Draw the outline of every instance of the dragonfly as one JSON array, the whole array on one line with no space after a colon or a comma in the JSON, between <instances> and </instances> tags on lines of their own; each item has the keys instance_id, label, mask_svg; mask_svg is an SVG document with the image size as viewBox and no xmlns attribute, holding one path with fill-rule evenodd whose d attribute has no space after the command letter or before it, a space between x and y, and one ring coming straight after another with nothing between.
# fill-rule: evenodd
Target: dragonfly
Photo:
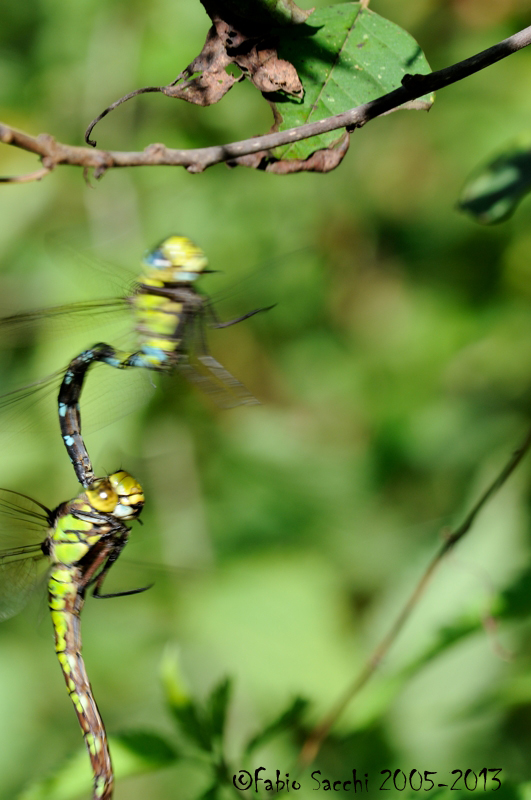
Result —
<instances>
[{"instance_id":1,"label":"dragonfly","mask_svg":"<svg viewBox=\"0 0 531 800\"><path fill-rule=\"evenodd\" d=\"M177 368L190 380L198 384L204 391L216 394L222 386L224 396L229 395L234 404L257 402L241 383L207 353L204 341L198 359L208 374L202 374L192 367L188 359L189 343L195 328L202 325L201 334L204 328L205 316L209 312L214 327L228 327L269 308L256 309L228 322L219 322L205 297L195 289L194 283L207 269L207 260L202 250L186 237L174 235L165 239L153 250L148 252L143 259L144 272L139 278L134 292L127 300L133 311L139 348L134 352L118 350L111 345L101 342L84 351L69 363L60 387L58 400L59 420L64 443L78 479L83 486L89 485L94 478L94 473L81 433L79 400L87 372L94 363L101 362L118 369L142 368L162 372Z\"/></svg>"},{"instance_id":2,"label":"dragonfly","mask_svg":"<svg viewBox=\"0 0 531 800\"><path fill-rule=\"evenodd\" d=\"M105 728L90 685L82 655L80 616L84 605L86 592L90 588L95 598L106 598L138 594L150 587L144 587L108 594L101 592L105 577L127 543L130 530L126 524L139 516L144 503L143 487L128 473L122 470L97 479L74 499L62 503L53 510L23 494L0 488L0 530L4 538L21 531L34 541L0 552L0 620L7 619L20 611L38 580L41 563L49 562L48 600L55 636L55 649L72 703L76 712L91 762L93 774L93 800L110 800L113 793L113 771Z\"/></svg>"},{"instance_id":3,"label":"dragonfly","mask_svg":"<svg viewBox=\"0 0 531 800\"><path fill-rule=\"evenodd\" d=\"M69 306L59 306L31 314L15 315L0 321L0 336L13 325L26 323L43 315L60 316L76 310L90 313L128 307L134 320L135 350L121 350L105 342L96 343L72 359L66 368L33 384L0 396L0 410L60 382L59 399L59 419L63 440L79 481L85 488L91 484L95 476L82 439L79 412L79 400L88 369L95 363L103 363L120 370L139 368L159 372L177 371L224 407L259 403L244 386L210 355L206 346L205 327L226 328L274 307L258 308L226 322L219 321L208 297L197 290L194 284L201 276L211 272L204 252L186 236L171 235L145 254L142 263L142 272L128 295L120 299Z\"/></svg>"}]
</instances>

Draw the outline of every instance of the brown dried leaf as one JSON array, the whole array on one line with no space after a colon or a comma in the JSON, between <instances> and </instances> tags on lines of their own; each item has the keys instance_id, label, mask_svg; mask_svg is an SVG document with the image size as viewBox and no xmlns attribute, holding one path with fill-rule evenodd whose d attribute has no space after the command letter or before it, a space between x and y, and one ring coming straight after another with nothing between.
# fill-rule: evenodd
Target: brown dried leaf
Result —
<instances>
[{"instance_id":1,"label":"brown dried leaf","mask_svg":"<svg viewBox=\"0 0 531 800\"><path fill-rule=\"evenodd\" d=\"M261 92L270 93L279 91L298 98L303 97L304 91L296 70L291 63L278 57L274 42L274 26L280 19L284 26L302 23L310 12L304 12L296 6L293 0L264 0L253 5L241 0L229 0L228 5L220 0L201 0L213 23L200 54L168 85L160 87L151 86L133 91L112 104L91 122L85 134L86 142L96 147L96 142L90 139L91 131L100 120L119 105L139 94L149 92L158 92L202 106L215 104L231 89L234 84L246 76ZM237 66L243 73L239 76L229 74L226 69L232 64Z\"/></svg>"},{"instance_id":2,"label":"brown dried leaf","mask_svg":"<svg viewBox=\"0 0 531 800\"><path fill-rule=\"evenodd\" d=\"M279 58L275 49L271 48L259 49L256 44L246 56L235 56L234 61L250 79L253 84L262 92L272 92L280 90L290 95L301 96L303 92L302 84L293 65L287 61Z\"/></svg>"},{"instance_id":3,"label":"brown dried leaf","mask_svg":"<svg viewBox=\"0 0 531 800\"><path fill-rule=\"evenodd\" d=\"M226 47L214 25L209 31L202 51L179 75L173 83L167 86L161 87L160 91L167 96L180 98L189 102L203 106L211 105L219 101L240 78L235 77L226 72L226 67L233 61L226 52Z\"/></svg>"},{"instance_id":4,"label":"brown dried leaf","mask_svg":"<svg viewBox=\"0 0 531 800\"><path fill-rule=\"evenodd\" d=\"M202 105L209 105L218 101L239 79L227 73L226 69L231 63L237 65L258 89L263 92L283 91L288 94L301 97L303 88L295 69L288 61L279 58L275 49L265 44L264 40L237 30L235 26L217 16L212 15L213 26L209 31L205 44L201 52L172 84L161 89L164 94Z\"/></svg>"}]
</instances>

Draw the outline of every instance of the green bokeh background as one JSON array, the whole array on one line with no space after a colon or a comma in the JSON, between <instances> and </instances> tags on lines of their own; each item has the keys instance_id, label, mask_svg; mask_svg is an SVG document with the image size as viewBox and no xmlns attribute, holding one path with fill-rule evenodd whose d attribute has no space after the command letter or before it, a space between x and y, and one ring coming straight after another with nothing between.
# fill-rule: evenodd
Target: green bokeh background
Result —
<instances>
[{"instance_id":1,"label":"green bokeh background","mask_svg":"<svg viewBox=\"0 0 531 800\"><path fill-rule=\"evenodd\" d=\"M391 623L440 540L439 532L457 521L495 474L528 425L531 390L531 202L524 203L510 222L493 229L480 228L454 210L464 178L476 164L531 124L531 51L524 51L441 93L430 113L400 112L377 120L354 134L345 162L333 174L282 177L219 165L200 176L165 167L112 171L90 187L78 169L62 167L40 183L3 186L0 197L0 313L106 295L105 268L86 266L93 256L134 271L144 249L174 231L197 240L221 274L204 279L205 290L223 289L273 260L222 306L225 317L276 301L275 310L210 337L212 353L262 400L263 405L220 412L179 381L118 422L121 403L129 410L128 376L90 376L94 392L107 392L88 414L100 421L99 431L87 422L87 443L99 474L121 465L142 480L148 497L143 527L136 526L128 549L131 560L174 567L116 566L115 588L157 579L146 595L104 603L88 602L83 617L86 664L109 733L142 727L172 733L158 676L165 644L178 643L191 692L201 697L226 673L237 680L229 727L229 751L237 768L240 744L299 693L309 698L313 722L329 708ZM503 767L505 779L521 785L530 780L531 712L529 466L524 463L444 566L376 677L343 716L317 767L334 779L353 768L370 773L375 798L382 769L452 770ZM0 118L31 133L49 132L62 141L81 145L85 125L108 103L137 86L168 83L195 55L204 41L208 20L198 1L154 0L149 4L116 0L29 0L1 5ZM80 736L54 655L43 593L28 611L0 627L0 798L11 798L80 747ZM201 109L157 95L146 95L120 108L96 129L99 146L133 151L156 141L178 148L234 141L269 129L270 109L248 83L241 83L213 108ZM436 69L473 54L530 23L525 0L373 0L370 7L410 30ZM75 494L78 487L60 442L51 394L41 405L0 415L0 485L31 494L51 506ZM40 328L7 343L0 353L1 392L54 371L105 334L97 316L89 328ZM186 766L117 784L115 800L194 798L205 782L201 767ZM285 739L256 756L272 772L289 770L297 750ZM30 172L39 166L29 154L1 147L0 174ZM492 614L500 616L496 633L488 635L481 622ZM437 647L446 628L452 628L456 641Z\"/></svg>"}]
</instances>

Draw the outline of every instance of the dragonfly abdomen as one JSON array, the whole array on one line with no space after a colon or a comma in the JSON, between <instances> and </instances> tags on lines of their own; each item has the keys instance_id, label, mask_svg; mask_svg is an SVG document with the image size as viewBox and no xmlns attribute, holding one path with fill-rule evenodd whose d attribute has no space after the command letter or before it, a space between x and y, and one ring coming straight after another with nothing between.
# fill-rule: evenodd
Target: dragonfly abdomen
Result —
<instances>
[{"instance_id":1,"label":"dragonfly abdomen","mask_svg":"<svg viewBox=\"0 0 531 800\"><path fill-rule=\"evenodd\" d=\"M94 776L93 800L111 800L113 788L113 770L104 725L91 689L81 652L80 613L84 603L84 590L78 587L85 585L81 568L57 563L51 571L48 587L49 591L49 602L55 634L55 648L69 694L77 714L91 762Z\"/></svg>"},{"instance_id":2,"label":"dragonfly abdomen","mask_svg":"<svg viewBox=\"0 0 531 800\"><path fill-rule=\"evenodd\" d=\"M134 352L121 351L106 343L99 343L84 351L70 362L60 387L58 399L59 420L64 443L79 480L86 488L94 479L94 472L81 433L81 423L79 407L79 399L87 371L96 362L102 362L119 369L142 368L159 371L170 370L180 359L181 336L180 331L183 326L183 313L184 303L164 296L154 295L141 291L129 300L135 309L138 350Z\"/></svg>"}]
</instances>

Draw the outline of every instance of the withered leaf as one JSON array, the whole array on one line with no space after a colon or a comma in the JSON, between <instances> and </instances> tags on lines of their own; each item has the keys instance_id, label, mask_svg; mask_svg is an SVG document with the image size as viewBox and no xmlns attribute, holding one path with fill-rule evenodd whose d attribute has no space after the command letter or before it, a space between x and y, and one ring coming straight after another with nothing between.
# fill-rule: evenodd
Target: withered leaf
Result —
<instances>
[{"instance_id":1,"label":"withered leaf","mask_svg":"<svg viewBox=\"0 0 531 800\"><path fill-rule=\"evenodd\" d=\"M92 130L98 121L123 102L141 93L158 92L202 106L212 105L217 102L242 78L246 77L262 92L280 92L286 95L301 98L304 91L296 70L289 61L279 58L275 44L275 28L303 23L309 13L298 8L292 0L256 0L252 3L247 0L201 0L213 23L200 54L168 85L159 87L145 87L134 91L121 98L106 109L90 124L85 134L85 140L94 147L97 143L89 138ZM226 70L231 64L238 67L242 74L237 77Z\"/></svg>"},{"instance_id":2,"label":"withered leaf","mask_svg":"<svg viewBox=\"0 0 531 800\"><path fill-rule=\"evenodd\" d=\"M227 53L226 47L214 25L209 31L202 51L177 77L175 81L167 86L161 87L160 91L167 96L180 98L192 103L204 106L212 105L220 100L239 78L227 73L226 68L232 60Z\"/></svg>"},{"instance_id":3,"label":"withered leaf","mask_svg":"<svg viewBox=\"0 0 531 800\"><path fill-rule=\"evenodd\" d=\"M259 90L265 92L281 91L294 96L302 96L303 89L295 68L287 61L279 58L274 47L269 46L264 39L248 35L220 17L212 16L213 26L209 31L202 51L170 86L162 88L163 93L202 105L208 105L216 102L240 79L227 74L226 69L231 63L237 65ZM206 97L211 98L209 102L204 102Z\"/></svg>"}]
</instances>

